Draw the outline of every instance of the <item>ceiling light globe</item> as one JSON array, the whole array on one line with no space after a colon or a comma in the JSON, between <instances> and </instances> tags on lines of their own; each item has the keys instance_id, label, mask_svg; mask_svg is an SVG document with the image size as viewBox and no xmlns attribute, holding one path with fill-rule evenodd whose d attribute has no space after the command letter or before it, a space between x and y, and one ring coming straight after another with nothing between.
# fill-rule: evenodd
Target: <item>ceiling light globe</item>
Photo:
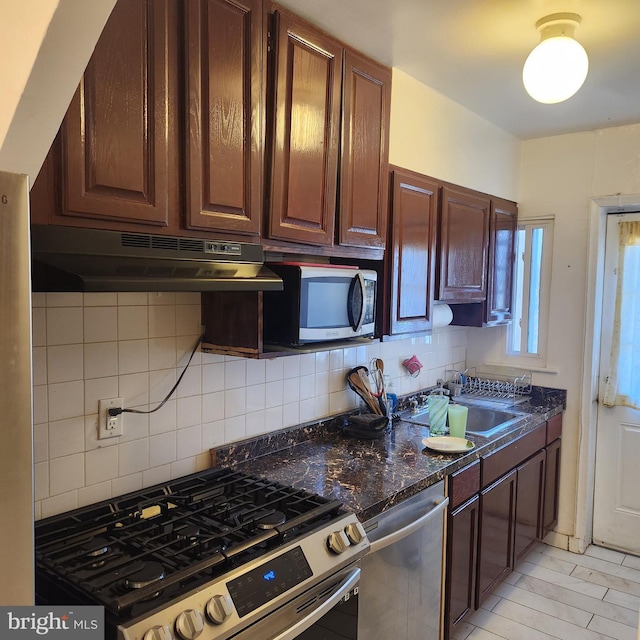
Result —
<instances>
[{"instance_id":1,"label":"ceiling light globe","mask_svg":"<svg viewBox=\"0 0 640 640\"><path fill-rule=\"evenodd\" d=\"M530 53L523 68L523 82L526 90L533 99L544 104L552 104L561 102L568 99L578 91L585 81L588 71L588 56L581 44L571 37L565 36L549 37L542 41Z\"/></svg>"}]
</instances>

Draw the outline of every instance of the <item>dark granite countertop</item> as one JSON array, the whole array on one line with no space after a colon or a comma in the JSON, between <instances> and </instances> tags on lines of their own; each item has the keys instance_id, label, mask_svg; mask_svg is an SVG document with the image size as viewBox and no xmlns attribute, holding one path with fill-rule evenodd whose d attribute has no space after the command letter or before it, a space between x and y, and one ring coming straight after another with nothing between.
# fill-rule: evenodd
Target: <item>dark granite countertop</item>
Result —
<instances>
[{"instance_id":1,"label":"dark granite countertop","mask_svg":"<svg viewBox=\"0 0 640 640\"><path fill-rule=\"evenodd\" d=\"M530 400L516 408L523 416L513 426L491 437L466 435L476 446L467 453L441 454L425 448L421 440L429 435L428 428L403 421L395 421L391 430L383 439L365 440L345 437L332 421L285 430L212 450L214 465L236 467L245 472L341 501L364 522L431 485L493 450L533 429L553 415L563 411L567 394L559 390L550 390L556 393L533 394Z\"/></svg>"}]
</instances>

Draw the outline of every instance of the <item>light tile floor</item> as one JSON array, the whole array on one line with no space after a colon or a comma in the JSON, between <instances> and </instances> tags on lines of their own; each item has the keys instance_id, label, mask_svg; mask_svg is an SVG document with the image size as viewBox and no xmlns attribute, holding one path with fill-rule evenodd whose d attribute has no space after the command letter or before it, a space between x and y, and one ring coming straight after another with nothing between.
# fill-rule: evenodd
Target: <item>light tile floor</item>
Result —
<instances>
[{"instance_id":1,"label":"light tile floor","mask_svg":"<svg viewBox=\"0 0 640 640\"><path fill-rule=\"evenodd\" d=\"M542 544L536 546L518 567L496 590L476 613L456 631L455 640L639 640L638 627L640 604L640 558L591 545L583 556Z\"/></svg>"}]
</instances>

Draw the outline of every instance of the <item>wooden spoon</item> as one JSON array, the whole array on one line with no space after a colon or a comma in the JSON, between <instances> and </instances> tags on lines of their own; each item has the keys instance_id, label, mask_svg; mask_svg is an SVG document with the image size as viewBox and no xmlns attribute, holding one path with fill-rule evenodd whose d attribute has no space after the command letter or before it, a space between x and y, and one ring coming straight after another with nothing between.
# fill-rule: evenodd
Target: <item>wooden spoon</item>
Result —
<instances>
[{"instance_id":1,"label":"wooden spoon","mask_svg":"<svg viewBox=\"0 0 640 640\"><path fill-rule=\"evenodd\" d=\"M379 394L379 403L383 408L383 414L386 415L388 410L388 402L384 378L384 364L383 360L379 358L374 359L376 382L377 380L377 390Z\"/></svg>"}]
</instances>

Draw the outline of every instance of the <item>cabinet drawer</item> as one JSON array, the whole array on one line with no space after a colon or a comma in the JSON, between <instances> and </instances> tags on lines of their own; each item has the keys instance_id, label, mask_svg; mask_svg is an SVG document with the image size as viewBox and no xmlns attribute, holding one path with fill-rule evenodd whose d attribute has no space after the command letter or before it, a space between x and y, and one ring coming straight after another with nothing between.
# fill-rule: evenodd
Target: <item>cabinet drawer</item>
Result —
<instances>
[{"instance_id":1,"label":"cabinet drawer","mask_svg":"<svg viewBox=\"0 0 640 640\"><path fill-rule=\"evenodd\" d=\"M530 432L490 453L481 459L481 487L485 487L507 472L544 447L546 440L546 424L543 423Z\"/></svg>"},{"instance_id":2,"label":"cabinet drawer","mask_svg":"<svg viewBox=\"0 0 640 640\"><path fill-rule=\"evenodd\" d=\"M561 436L562 430L562 415L561 413L554 416L547 421L546 434L546 444L549 444Z\"/></svg>"},{"instance_id":3,"label":"cabinet drawer","mask_svg":"<svg viewBox=\"0 0 640 640\"><path fill-rule=\"evenodd\" d=\"M450 510L454 509L480 491L480 461L476 460L475 462L454 473L449 476L449 488Z\"/></svg>"}]
</instances>

